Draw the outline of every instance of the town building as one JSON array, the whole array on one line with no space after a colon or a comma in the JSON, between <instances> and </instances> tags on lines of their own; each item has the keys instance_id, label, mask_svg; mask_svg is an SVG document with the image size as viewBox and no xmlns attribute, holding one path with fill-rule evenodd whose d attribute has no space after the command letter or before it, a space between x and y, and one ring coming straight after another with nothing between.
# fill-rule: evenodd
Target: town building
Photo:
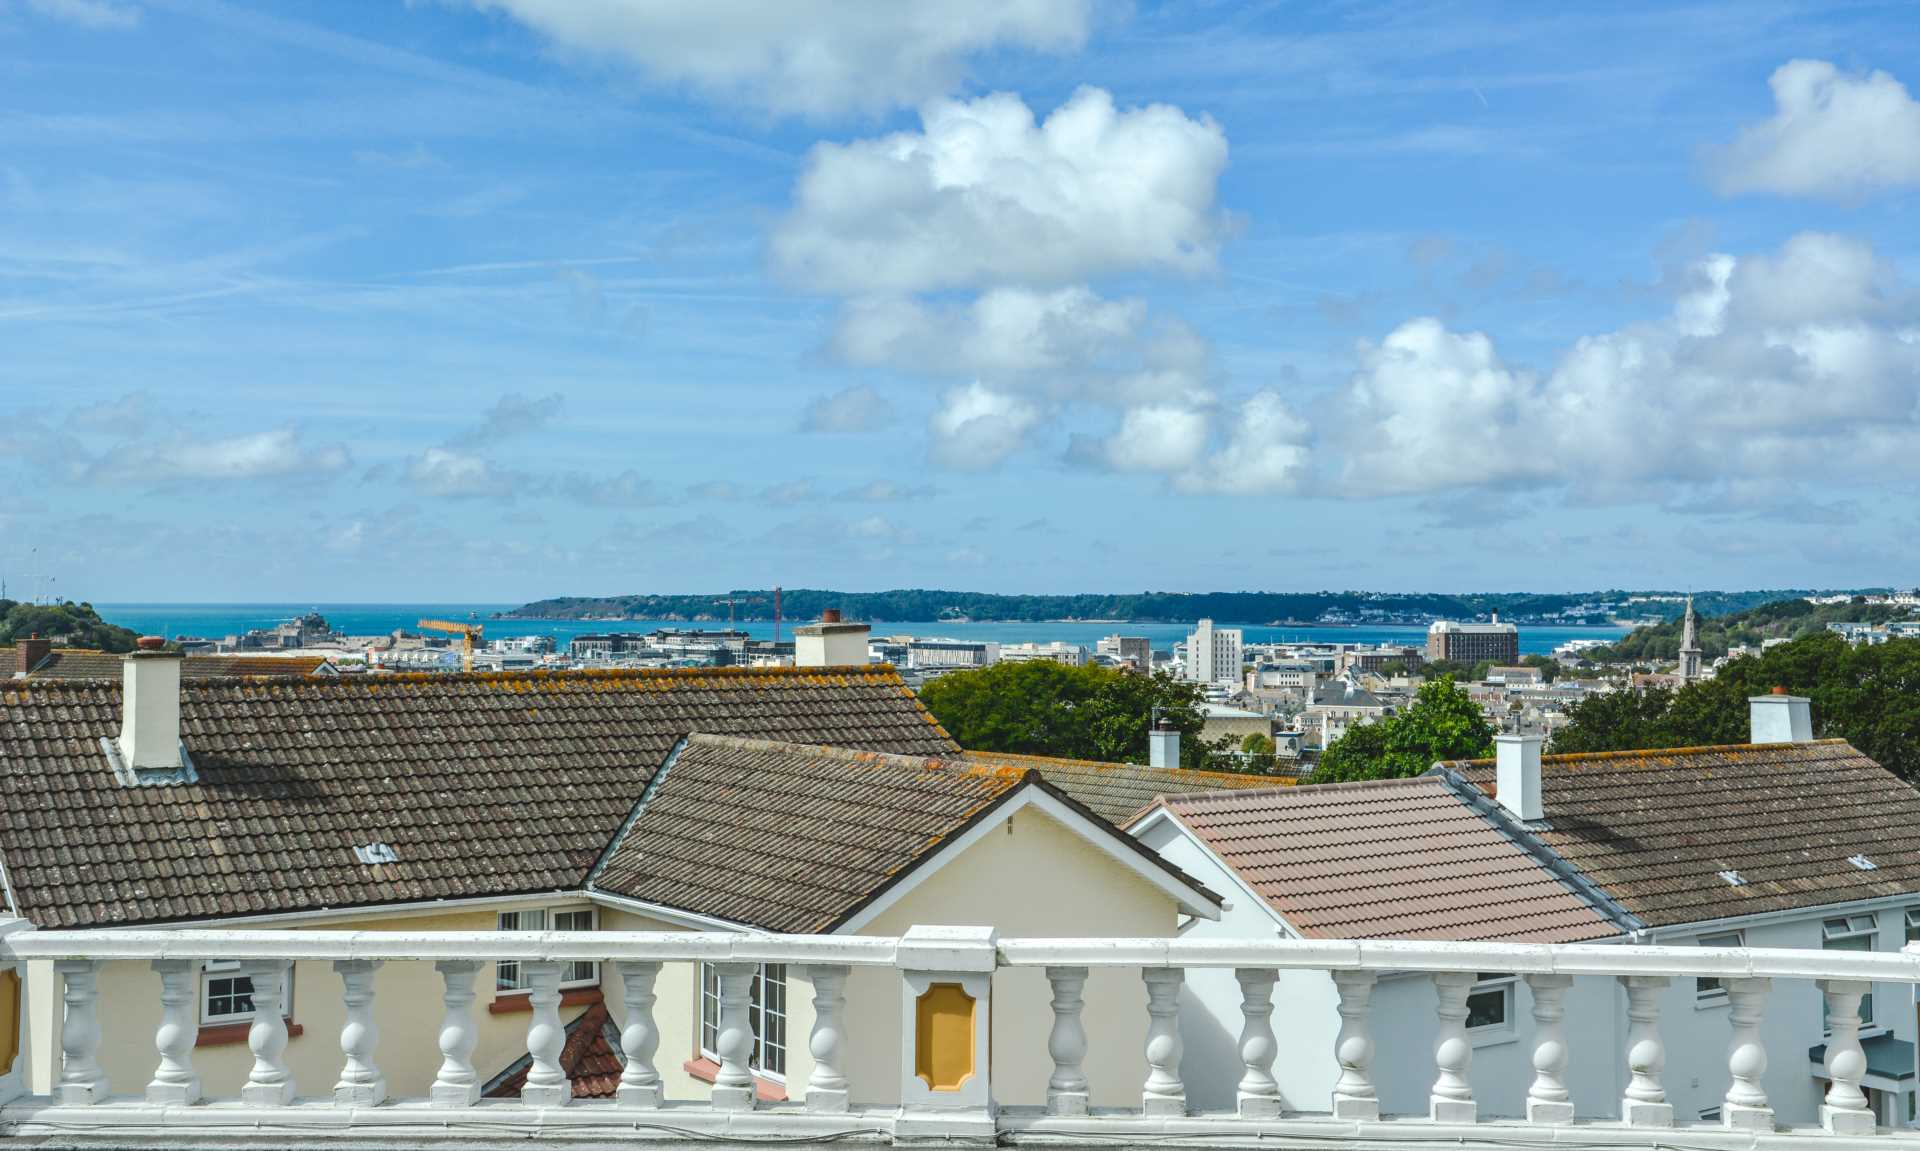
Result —
<instances>
[{"instance_id":1,"label":"town building","mask_svg":"<svg viewBox=\"0 0 1920 1151\"><path fill-rule=\"evenodd\" d=\"M1018 662L1049 661L1072 667L1084 666L1088 661L1088 651L1084 646L1060 641L1052 641L1044 643L1035 642L1004 644L1000 646L1000 660L1004 662Z\"/></svg>"},{"instance_id":2,"label":"town building","mask_svg":"<svg viewBox=\"0 0 1920 1151\"><path fill-rule=\"evenodd\" d=\"M1318 733L1320 747L1325 748L1340 738L1353 726L1377 721L1392 712L1391 706L1379 696L1361 686L1352 675L1316 684L1305 714L1306 725Z\"/></svg>"},{"instance_id":3,"label":"town building","mask_svg":"<svg viewBox=\"0 0 1920 1151\"><path fill-rule=\"evenodd\" d=\"M1429 626L1426 656L1429 661L1443 661L1472 665L1484 661L1504 665L1518 664L1519 660L1518 632L1516 625L1499 623L1496 617L1492 623L1463 623L1438 620Z\"/></svg>"},{"instance_id":4,"label":"town building","mask_svg":"<svg viewBox=\"0 0 1920 1151\"><path fill-rule=\"evenodd\" d=\"M991 665L1000 659L1001 647L998 643L939 639L913 639L907 646L908 667L917 670L945 670L979 668Z\"/></svg>"},{"instance_id":5,"label":"town building","mask_svg":"<svg viewBox=\"0 0 1920 1151\"><path fill-rule=\"evenodd\" d=\"M1136 836L1228 899L1222 918L1191 925L1187 938L1219 940L1268 938L1498 941L1896 953L1920 930L1920 793L1841 740L1811 740L1807 700L1777 694L1752 700L1752 744L1542 757L1539 736L1500 736L1496 759L1442 764L1421 778L1165 798L1131 825ZM1437 983L1458 999L1482 1114L1529 1115L1542 1103L1527 1090L1538 1056L1536 1029L1566 1020L1616 1020L1614 1027L1582 1025L1556 1078L1566 1086L1564 1116L1622 1117L1622 1071L1642 1033L1617 1026L1623 992L1635 1019L1663 1020L1665 1089L1654 1105L1674 1122L1712 1121L1731 1128L1818 1123L1832 1076L1827 1047L1845 1037L1830 1026L1835 1001L1810 983L1741 978L1677 980L1462 972L1455 982L1282 972L1277 990L1295 1021L1273 1070L1287 1099L1332 1096L1340 1069L1310 1055L1334 1044L1344 1005L1370 993L1375 1060L1370 1072L1382 1111L1444 1113L1431 1059ZM1902 1127L1914 1117L1915 1021L1909 988L1848 984L1862 1021L1865 1105L1882 1127ZM1185 1064L1198 1082L1227 1085L1213 1070L1240 1064L1234 1042L1242 992L1231 972L1190 973L1187 987L1211 1018L1183 1021ZM1730 1080L1727 1020L1781 1057L1754 1068L1751 1092Z\"/></svg>"},{"instance_id":6,"label":"town building","mask_svg":"<svg viewBox=\"0 0 1920 1151\"><path fill-rule=\"evenodd\" d=\"M1236 750L1245 738L1251 735L1272 736L1273 720L1265 713L1209 702L1198 706L1203 721L1199 737L1208 744L1228 739Z\"/></svg>"},{"instance_id":7,"label":"town building","mask_svg":"<svg viewBox=\"0 0 1920 1151\"><path fill-rule=\"evenodd\" d=\"M1095 654L1130 666L1139 671L1150 671L1152 662L1151 644L1147 637L1116 634L1102 638L1096 643Z\"/></svg>"},{"instance_id":8,"label":"town building","mask_svg":"<svg viewBox=\"0 0 1920 1151\"><path fill-rule=\"evenodd\" d=\"M1237 628L1216 628L1211 619L1200 619L1186 641L1183 668L1183 678L1200 683L1239 686L1243 673L1243 631Z\"/></svg>"}]
</instances>

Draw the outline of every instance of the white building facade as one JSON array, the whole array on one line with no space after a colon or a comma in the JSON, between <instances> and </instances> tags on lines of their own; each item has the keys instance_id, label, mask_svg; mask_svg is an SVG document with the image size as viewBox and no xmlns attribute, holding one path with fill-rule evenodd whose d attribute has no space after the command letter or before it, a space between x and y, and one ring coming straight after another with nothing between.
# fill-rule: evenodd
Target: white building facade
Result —
<instances>
[{"instance_id":1,"label":"white building facade","mask_svg":"<svg viewBox=\"0 0 1920 1151\"><path fill-rule=\"evenodd\" d=\"M1238 686L1241 682L1244 659L1244 639L1242 630L1237 628L1216 628L1211 619L1200 619L1188 638L1184 650L1183 677L1195 682Z\"/></svg>"}]
</instances>

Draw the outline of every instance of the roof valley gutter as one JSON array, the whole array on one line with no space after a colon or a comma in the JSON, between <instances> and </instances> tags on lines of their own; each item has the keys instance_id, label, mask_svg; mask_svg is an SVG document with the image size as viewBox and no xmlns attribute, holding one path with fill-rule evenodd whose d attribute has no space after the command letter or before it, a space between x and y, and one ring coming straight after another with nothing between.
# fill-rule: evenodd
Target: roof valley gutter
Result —
<instances>
[{"instance_id":1,"label":"roof valley gutter","mask_svg":"<svg viewBox=\"0 0 1920 1151\"><path fill-rule=\"evenodd\" d=\"M1525 823L1514 819L1510 813L1453 769L1437 764L1428 773L1438 775L1446 786L1460 801L1478 814L1545 869L1568 886L1635 942L1641 942L1646 925L1538 837Z\"/></svg>"}]
</instances>

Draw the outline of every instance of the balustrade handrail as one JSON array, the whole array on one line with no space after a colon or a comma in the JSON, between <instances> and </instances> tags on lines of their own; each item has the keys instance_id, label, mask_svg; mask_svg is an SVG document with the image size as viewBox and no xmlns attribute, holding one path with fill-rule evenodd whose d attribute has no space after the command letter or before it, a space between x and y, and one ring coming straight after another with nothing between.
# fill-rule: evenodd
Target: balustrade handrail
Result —
<instances>
[{"instance_id":1,"label":"balustrade handrail","mask_svg":"<svg viewBox=\"0 0 1920 1151\"><path fill-rule=\"evenodd\" d=\"M999 966L1257 968L1394 972L1484 972L1617 976L1833 978L1920 984L1920 946L1889 952L1616 944L1547 944L1273 939L1260 941L1163 938L1001 938L996 942ZM703 931L342 931L271 929L181 929L29 930L0 936L0 961L37 959L146 960L164 959L387 960L620 960L780 962L895 967L898 938Z\"/></svg>"},{"instance_id":2,"label":"balustrade handrail","mask_svg":"<svg viewBox=\"0 0 1920 1151\"><path fill-rule=\"evenodd\" d=\"M841 937L740 932L502 931L351 931L175 929L103 930L25 930L0 938L0 961L36 959L126 960L205 959L297 960L302 961L484 959L518 961L613 960L779 962L891 967L895 964L898 939L883 937Z\"/></svg>"},{"instance_id":3,"label":"balustrade handrail","mask_svg":"<svg viewBox=\"0 0 1920 1151\"><path fill-rule=\"evenodd\" d=\"M1261 941L1160 938L1004 938L997 941L1001 966L1256 968L1397 972L1486 972L1612 976L1634 975L1679 977L1849 979L1920 984L1920 944L1899 952L1862 952L1816 949L1722 948L1665 945L1480 943L1441 941L1278 939Z\"/></svg>"}]
</instances>

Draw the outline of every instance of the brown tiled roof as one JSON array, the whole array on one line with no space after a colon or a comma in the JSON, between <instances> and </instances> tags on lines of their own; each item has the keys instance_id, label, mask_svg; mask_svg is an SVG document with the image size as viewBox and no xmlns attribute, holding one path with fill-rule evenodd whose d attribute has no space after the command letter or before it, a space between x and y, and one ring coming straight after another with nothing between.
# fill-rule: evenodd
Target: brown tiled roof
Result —
<instances>
[{"instance_id":1,"label":"brown tiled roof","mask_svg":"<svg viewBox=\"0 0 1920 1151\"><path fill-rule=\"evenodd\" d=\"M603 1002L595 1002L565 1027L565 1038L559 1058L561 1068L571 1082L573 1099L614 1099L625 1063L620 1051L618 1030ZM523 1055L485 1086L485 1098L519 1098L532 1064L531 1055Z\"/></svg>"},{"instance_id":2,"label":"brown tiled roof","mask_svg":"<svg viewBox=\"0 0 1920 1151\"><path fill-rule=\"evenodd\" d=\"M1161 802L1285 920L1306 937L1551 942L1598 939L1621 933L1604 916L1469 806L1437 776L1169 797Z\"/></svg>"},{"instance_id":3,"label":"brown tiled roof","mask_svg":"<svg viewBox=\"0 0 1920 1151\"><path fill-rule=\"evenodd\" d=\"M329 662L322 656L305 656L190 655L182 660L182 680L260 676L306 677L314 675ZM123 673L123 656L90 649L54 649L28 673L28 678L49 679L120 680ZM13 667L13 648L0 648L0 667Z\"/></svg>"},{"instance_id":4,"label":"brown tiled roof","mask_svg":"<svg viewBox=\"0 0 1920 1151\"><path fill-rule=\"evenodd\" d=\"M968 751L966 755L969 761L988 767L1007 767L1034 771L1109 822L1123 826L1161 795L1212 790L1234 790L1292 785L1295 781L1285 777L1181 769L1169 770L1137 765L1036 756Z\"/></svg>"},{"instance_id":5,"label":"brown tiled roof","mask_svg":"<svg viewBox=\"0 0 1920 1151\"><path fill-rule=\"evenodd\" d=\"M189 681L183 686L182 732L199 782L139 787L118 784L99 741L120 731L118 681L0 680L0 850L21 914L46 927L116 925L578 888L669 750L691 731L724 732L919 754L953 754L955 746L891 669L713 669ZM362 865L351 849L372 842L389 843L399 855L394 864Z\"/></svg>"},{"instance_id":6,"label":"brown tiled roof","mask_svg":"<svg viewBox=\"0 0 1920 1151\"><path fill-rule=\"evenodd\" d=\"M1920 793L1842 740L1543 756L1542 763L1543 827L1534 831L1536 838L1647 926L1665 926L1920 892ZM1497 793L1492 760L1446 764L1491 797ZM1864 871L1847 862L1854 855L1865 855L1876 867ZM1736 887L1719 875L1735 871L1744 883Z\"/></svg>"},{"instance_id":7,"label":"brown tiled roof","mask_svg":"<svg viewBox=\"0 0 1920 1151\"><path fill-rule=\"evenodd\" d=\"M701 734L690 737L649 788L629 825L591 877L592 889L778 932L828 932L841 925L944 844L984 817L1025 784L1044 788L1081 811L1120 851L1131 852L1205 896L1205 889L1024 766L989 766L959 757L911 757Z\"/></svg>"}]
</instances>

